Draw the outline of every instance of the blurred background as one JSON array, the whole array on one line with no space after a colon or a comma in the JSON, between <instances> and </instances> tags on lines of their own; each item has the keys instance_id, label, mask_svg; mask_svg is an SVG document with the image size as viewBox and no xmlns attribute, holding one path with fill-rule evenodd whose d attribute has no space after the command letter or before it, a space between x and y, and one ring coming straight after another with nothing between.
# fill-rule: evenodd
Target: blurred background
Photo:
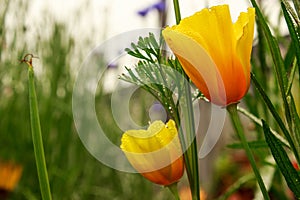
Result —
<instances>
[{"instance_id":1,"label":"blurred background","mask_svg":"<svg viewBox=\"0 0 300 200\"><path fill-rule=\"evenodd\" d=\"M82 63L91 50L102 42L116 35L139 28L157 28L167 25L176 24L171 0L95 0L91 1L75 0L0 0L0 7L0 140L0 199L41 199L34 157L30 128L27 79L27 66L18 62L25 54L30 53L40 58L34 59L33 63L36 74L36 86L48 173L53 199L123 199L172 199L170 192L145 180L138 174L129 174L117 171L104 165L91 156L80 141L73 122L72 103L72 93L74 81ZM218 146L203 163L203 170L211 173L202 178L207 195L215 196L223 190L223 186L233 182L234 177L238 177L239 173L221 180L221 173L231 174L235 169L244 170L249 170L244 157L235 155L237 166L232 166L230 153L219 156ZM113 143L119 146L120 142L121 131L115 123L110 110L110 93L103 88L104 83L99 83L99 91L96 97L96 111L102 127L106 132ZM181 9L183 18L207 6L226 3L230 5L234 21L240 12L246 10L249 5L248 1L207 1L190 0L181 2ZM148 110L155 101L152 97L141 90L137 90L132 99L133 118L142 124L146 124L149 120ZM270 1L263 1L264 12L268 15L271 24L276 24L275 32L280 35L284 35L286 28L280 25L279 8L278 4ZM109 68L106 73L119 73L118 69L123 68L125 64L119 63ZM99 62L105 66L112 62L100 57ZM186 189L187 181L183 179L181 187L184 194ZM205 166L205 161L212 164Z\"/></svg>"}]
</instances>

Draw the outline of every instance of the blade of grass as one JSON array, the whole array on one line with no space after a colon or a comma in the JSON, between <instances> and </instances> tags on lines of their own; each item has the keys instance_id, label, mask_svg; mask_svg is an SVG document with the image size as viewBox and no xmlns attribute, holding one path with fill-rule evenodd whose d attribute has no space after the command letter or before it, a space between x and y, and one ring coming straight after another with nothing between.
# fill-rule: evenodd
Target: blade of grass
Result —
<instances>
[{"instance_id":1,"label":"blade of grass","mask_svg":"<svg viewBox=\"0 0 300 200\"><path fill-rule=\"evenodd\" d=\"M297 28L297 22L293 23L293 20L291 16L292 14L290 10L287 10L287 5L288 3L284 1L282 1L281 4L281 6L285 20L287 24L291 38L292 44L295 51L295 54L297 59L299 76L300 78L300 63L299 65L300 59L300 48L299 31L299 25ZM297 29L298 27L298 31Z\"/></svg>"},{"instance_id":2,"label":"blade of grass","mask_svg":"<svg viewBox=\"0 0 300 200\"><path fill-rule=\"evenodd\" d=\"M287 51L287 52L284 59L284 65L287 66L291 66L295 59L295 49L293 44L291 43L290 43L288 48ZM288 70L287 68L286 70Z\"/></svg>"},{"instance_id":3,"label":"blade of grass","mask_svg":"<svg viewBox=\"0 0 300 200\"><path fill-rule=\"evenodd\" d=\"M261 119L258 118L251 113L244 109L238 106L238 111L256 123L260 126L262 127L262 124ZM270 130L274 136L276 136L283 144L289 148L290 148L290 147L287 141L280 135L275 131L272 129L270 129Z\"/></svg>"},{"instance_id":4,"label":"blade of grass","mask_svg":"<svg viewBox=\"0 0 300 200\"><path fill-rule=\"evenodd\" d=\"M265 121L262 121L263 125L264 132L265 134L266 140L269 146L273 156L275 160L289 187L295 195L297 199L300 199L300 177L298 173L293 166L287 154L281 144L273 134L271 133L269 128Z\"/></svg>"},{"instance_id":5,"label":"blade of grass","mask_svg":"<svg viewBox=\"0 0 300 200\"><path fill-rule=\"evenodd\" d=\"M286 96L292 95L291 94L291 90L295 76L297 63L296 60L296 58L293 63L292 69L291 70L289 79L288 84L287 90L286 92Z\"/></svg>"},{"instance_id":6,"label":"blade of grass","mask_svg":"<svg viewBox=\"0 0 300 200\"><path fill-rule=\"evenodd\" d=\"M30 59L30 62L25 61L28 65L28 75L29 93L30 115L31 126L32 138L34 149L36 163L38 176L39 180L41 193L42 197L43 200L50 200L52 199L50 189L46 164L44 153L44 150L41 130L40 123L38 107L37 99L35 90L34 77L34 72L33 67Z\"/></svg>"},{"instance_id":7,"label":"blade of grass","mask_svg":"<svg viewBox=\"0 0 300 200\"><path fill-rule=\"evenodd\" d=\"M300 17L300 4L299 0L293 0L294 6L298 16L299 19Z\"/></svg>"},{"instance_id":8,"label":"blade of grass","mask_svg":"<svg viewBox=\"0 0 300 200\"><path fill-rule=\"evenodd\" d=\"M283 89L286 87L287 83L287 77L285 76L286 72L284 69L284 65L283 61L278 44L278 43L274 37L273 36L270 29L267 24L265 19L255 0L250 0L252 4L255 8L258 19L258 23L260 24L265 36L270 49L275 66L275 69L279 84L281 89Z\"/></svg>"},{"instance_id":9,"label":"blade of grass","mask_svg":"<svg viewBox=\"0 0 300 200\"><path fill-rule=\"evenodd\" d=\"M278 113L273 105L271 101L258 82L255 77L254 74L251 73L251 78L252 82L256 88L266 104L268 108L271 113L282 131L288 142L291 148L294 153L297 160L299 163L300 157L299 159L299 154L297 153L297 149L284 123L280 117Z\"/></svg>"},{"instance_id":10,"label":"blade of grass","mask_svg":"<svg viewBox=\"0 0 300 200\"><path fill-rule=\"evenodd\" d=\"M294 100L293 96L289 96L289 106L291 111L292 117L293 120L291 126L290 124L292 135L292 136L296 144L297 153L299 156L300 152L300 119L298 114L297 111ZM300 163L298 160L297 159L298 163Z\"/></svg>"},{"instance_id":11,"label":"blade of grass","mask_svg":"<svg viewBox=\"0 0 300 200\"><path fill-rule=\"evenodd\" d=\"M284 63L283 59L281 55L280 49L276 40L273 36L270 29L267 24L265 19L255 0L250 0L252 4L255 8L258 19L258 23L260 24L266 38L269 47L271 52L272 58L274 63L274 67L276 76L279 86L284 106L286 118L288 123L292 122L291 121L291 115L288 104L285 94L286 89L288 84L287 73L285 69Z\"/></svg>"},{"instance_id":12,"label":"blade of grass","mask_svg":"<svg viewBox=\"0 0 300 200\"><path fill-rule=\"evenodd\" d=\"M292 42L293 47L294 47L296 59L293 64L291 69L290 76L287 89L286 91L286 95L288 98L289 109L291 113L291 118L292 120L290 124L289 124L292 134L294 141L295 141L298 154L300 154L300 121L299 116L297 112L293 96L292 97L291 89L293 82L295 76L296 66L298 66L299 78L300 76L300 67L299 63L300 59L300 49L299 28L299 24L295 15L286 1L282 1L281 4L282 9L290 34Z\"/></svg>"}]
</instances>

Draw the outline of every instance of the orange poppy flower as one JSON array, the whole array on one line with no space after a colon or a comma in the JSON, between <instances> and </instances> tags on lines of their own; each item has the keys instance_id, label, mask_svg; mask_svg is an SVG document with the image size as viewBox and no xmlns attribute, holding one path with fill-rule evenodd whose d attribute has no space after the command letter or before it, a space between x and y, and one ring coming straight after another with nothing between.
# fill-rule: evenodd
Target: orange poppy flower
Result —
<instances>
[{"instance_id":1,"label":"orange poppy flower","mask_svg":"<svg viewBox=\"0 0 300 200\"><path fill-rule=\"evenodd\" d=\"M186 73L203 94L213 103L218 105L225 106L232 103L236 103L247 93L250 83L250 60L254 30L255 12L255 8L248 8L248 11L241 13L237 21L232 23L228 5L222 5L213 7L209 9L204 9L187 18L181 20L180 24L172 27L165 28L162 33L168 45L179 60Z\"/></svg>"},{"instance_id":2,"label":"orange poppy flower","mask_svg":"<svg viewBox=\"0 0 300 200\"><path fill-rule=\"evenodd\" d=\"M178 133L174 121L170 120L166 125L161 121L156 121L151 124L147 130L132 130L126 131L123 135L121 140L122 144L120 146L129 161L134 168L142 175L149 180L157 184L167 186L178 181L182 177L184 170L184 164L180 142L178 137Z\"/></svg>"}]
</instances>

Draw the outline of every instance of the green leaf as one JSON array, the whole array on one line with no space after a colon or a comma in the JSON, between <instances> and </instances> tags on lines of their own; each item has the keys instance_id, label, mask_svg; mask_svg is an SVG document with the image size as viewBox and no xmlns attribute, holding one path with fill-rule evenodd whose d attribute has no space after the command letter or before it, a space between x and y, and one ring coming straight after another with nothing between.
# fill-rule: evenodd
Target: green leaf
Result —
<instances>
[{"instance_id":1,"label":"green leaf","mask_svg":"<svg viewBox=\"0 0 300 200\"><path fill-rule=\"evenodd\" d=\"M149 33L149 40L153 48L159 50L160 48L160 46L156 40L154 34L153 33Z\"/></svg>"},{"instance_id":2,"label":"green leaf","mask_svg":"<svg viewBox=\"0 0 300 200\"><path fill-rule=\"evenodd\" d=\"M285 88L287 84L287 80L286 73L284 66L284 63L281 54L278 44L278 43L271 33L270 29L267 24L265 19L255 0L251 0L252 5L255 7L256 12L258 19L258 23L260 24L265 36L267 41L272 55L273 61L275 65L275 69L279 84L281 89L284 91Z\"/></svg>"},{"instance_id":3,"label":"green leaf","mask_svg":"<svg viewBox=\"0 0 300 200\"><path fill-rule=\"evenodd\" d=\"M294 81L296 69L297 64L296 66L296 61L295 59L291 70L289 79L288 84L287 90L286 92L286 96L290 96L291 94L291 89Z\"/></svg>"},{"instance_id":4,"label":"green leaf","mask_svg":"<svg viewBox=\"0 0 300 200\"><path fill-rule=\"evenodd\" d=\"M44 200L50 200L52 199L49 182L47 168L45 158L43 142L41 129L40 122L38 106L37 98L35 88L33 67L29 65L28 70L28 76L29 100L30 116L32 139L34 150L36 164L38 176L40 187L42 198Z\"/></svg>"},{"instance_id":5,"label":"green leaf","mask_svg":"<svg viewBox=\"0 0 300 200\"><path fill-rule=\"evenodd\" d=\"M300 121L299 116L297 112L293 96L292 95L291 90L293 82L295 76L296 68L298 65L299 78L300 76L300 42L299 23L296 21L297 19L291 7L286 1L282 1L281 4L282 11L289 30L292 42L292 47L294 47L295 54L296 58L297 61L294 62L292 66L288 83L288 86L286 90L286 94L288 101L289 108L291 115L291 122L289 123L290 129L291 133L292 131L292 136L296 144L297 151L299 154L300 150ZM297 158L298 162L300 162L299 158L298 160Z\"/></svg>"},{"instance_id":6,"label":"green leaf","mask_svg":"<svg viewBox=\"0 0 300 200\"><path fill-rule=\"evenodd\" d=\"M291 12L293 11L288 12L287 8L286 7L286 3L288 2L281 2L281 6L285 20L287 24L291 38L292 42L292 45L295 51L296 56L298 64L299 77L300 75L300 63L299 65L300 59L300 47L299 32L297 34L297 29L299 30L299 26L297 26L297 22L293 22L292 16L291 18L292 13Z\"/></svg>"},{"instance_id":7,"label":"green leaf","mask_svg":"<svg viewBox=\"0 0 300 200\"><path fill-rule=\"evenodd\" d=\"M286 54L284 60L284 65L286 66L286 70L288 70L288 68L287 67L292 65L295 59L295 49L293 44L291 43L290 43Z\"/></svg>"},{"instance_id":8,"label":"green leaf","mask_svg":"<svg viewBox=\"0 0 300 200\"><path fill-rule=\"evenodd\" d=\"M272 154L277 164L287 183L287 184L298 200L299 198L300 200L300 177L298 173L294 167L293 166L287 154L281 144L277 139L271 132L268 125L267 125L265 121L262 121L263 124L263 128L266 140L270 148Z\"/></svg>"},{"instance_id":9,"label":"green leaf","mask_svg":"<svg viewBox=\"0 0 300 200\"><path fill-rule=\"evenodd\" d=\"M251 0L252 5L255 7L256 12L258 20L259 25L260 24L266 38L269 47L271 52L272 58L274 63L274 67L276 76L279 86L284 106L286 118L287 122L290 123L291 121L291 115L288 104L285 94L288 84L287 73L285 69L284 63L277 40L273 36L270 29L267 24L265 19L255 0Z\"/></svg>"},{"instance_id":10,"label":"green leaf","mask_svg":"<svg viewBox=\"0 0 300 200\"><path fill-rule=\"evenodd\" d=\"M279 126L288 142L295 155L295 156L299 161L299 156L297 152L297 150L288 130L287 129L283 121L278 113L275 108L271 101L267 95L264 91L255 77L254 74L251 73L251 78L252 82L256 88L263 99L268 108Z\"/></svg>"},{"instance_id":11,"label":"green leaf","mask_svg":"<svg viewBox=\"0 0 300 200\"><path fill-rule=\"evenodd\" d=\"M259 118L254 115L243 108L238 106L238 111L260 126L261 128L262 126L261 118ZM275 131L271 129L270 129L273 135L277 137L277 139L281 141L282 144L289 148L290 148L289 144L288 143L280 134Z\"/></svg>"},{"instance_id":12,"label":"green leaf","mask_svg":"<svg viewBox=\"0 0 300 200\"><path fill-rule=\"evenodd\" d=\"M298 114L297 111L294 99L293 100L293 96L289 96L288 100L290 109L291 110L292 120L292 124L290 125L293 139L294 139L296 146L297 149L296 150L298 154L297 155L299 154L300 150L300 119ZM300 160L296 156L298 163L300 163Z\"/></svg>"},{"instance_id":13,"label":"green leaf","mask_svg":"<svg viewBox=\"0 0 300 200\"><path fill-rule=\"evenodd\" d=\"M147 91L155 97L164 106L166 110L170 111L174 111L177 107L175 101L179 101L179 98L173 100L173 94L175 90L179 93L181 93L182 88L183 75L180 80L175 74L180 74L172 68L168 66L161 64L157 63L153 63L146 61L139 61L135 68L133 69L126 68L128 73L127 74L123 74L119 77L120 79L128 82L133 83L141 87Z\"/></svg>"},{"instance_id":14,"label":"green leaf","mask_svg":"<svg viewBox=\"0 0 300 200\"><path fill-rule=\"evenodd\" d=\"M293 0L294 5L295 9L297 12L299 19L300 17L300 4L299 0Z\"/></svg>"},{"instance_id":15,"label":"green leaf","mask_svg":"<svg viewBox=\"0 0 300 200\"><path fill-rule=\"evenodd\" d=\"M149 33L149 36L147 37L139 37L139 38L136 44L135 43L131 43L131 49L127 48L125 50L128 54L134 57L138 58L142 60L145 60L149 62L154 63L158 61L161 61L161 52L160 54L161 48L161 44L158 43L153 33Z\"/></svg>"}]
</instances>

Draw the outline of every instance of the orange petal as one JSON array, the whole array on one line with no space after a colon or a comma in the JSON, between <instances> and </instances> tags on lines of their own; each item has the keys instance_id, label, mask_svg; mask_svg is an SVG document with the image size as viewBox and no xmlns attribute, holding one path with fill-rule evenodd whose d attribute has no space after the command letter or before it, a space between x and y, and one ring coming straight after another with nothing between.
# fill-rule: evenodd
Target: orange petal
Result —
<instances>
[{"instance_id":1,"label":"orange petal","mask_svg":"<svg viewBox=\"0 0 300 200\"><path fill-rule=\"evenodd\" d=\"M172 27L168 27L163 31L163 35L167 43L171 49L178 58L186 73L203 94L213 103L224 106L239 101L245 94L249 88L250 80L250 57L252 46L254 19L254 9L249 8L247 13L242 13L235 24L232 23L228 5L214 6L210 9L204 9L187 18L183 19L180 24Z\"/></svg>"},{"instance_id":2,"label":"orange petal","mask_svg":"<svg viewBox=\"0 0 300 200\"><path fill-rule=\"evenodd\" d=\"M213 102L217 104L223 104L226 99L224 95L225 94L225 90L220 73L216 65L211 57L207 52L197 41L181 32L172 29L167 27L167 28L163 30L163 35L167 43L174 53L178 58L187 74L191 79L195 85L199 88L202 93Z\"/></svg>"}]
</instances>

